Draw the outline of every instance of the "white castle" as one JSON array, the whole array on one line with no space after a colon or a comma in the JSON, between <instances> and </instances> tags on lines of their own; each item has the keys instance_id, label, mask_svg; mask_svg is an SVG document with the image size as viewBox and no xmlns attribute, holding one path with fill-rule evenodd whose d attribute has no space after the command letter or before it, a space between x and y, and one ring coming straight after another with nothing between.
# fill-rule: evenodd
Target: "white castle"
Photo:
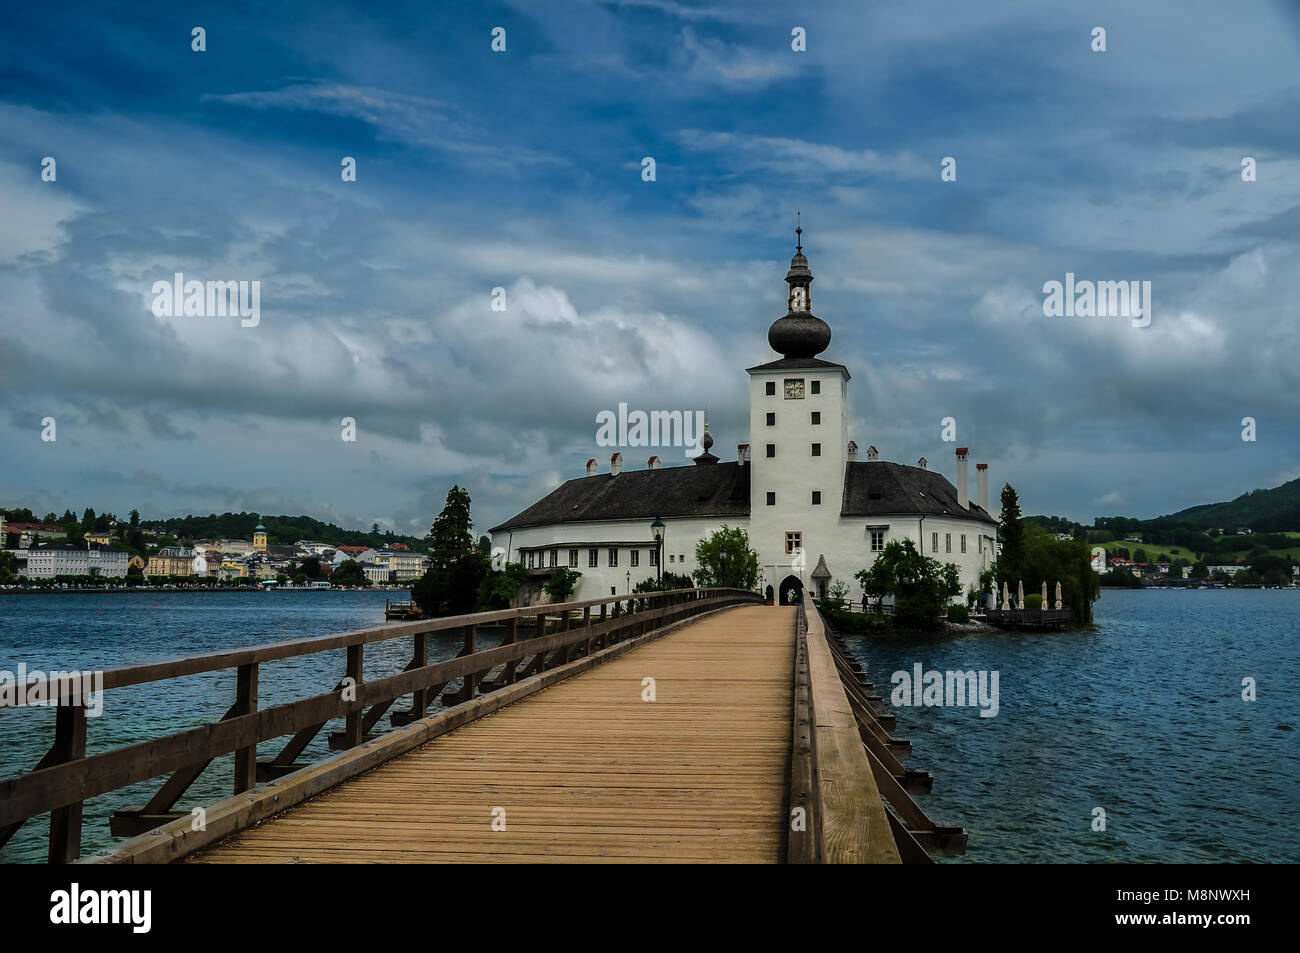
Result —
<instances>
[{"instance_id":1,"label":"white castle","mask_svg":"<svg viewBox=\"0 0 1300 953\"><path fill-rule=\"evenodd\" d=\"M595 459L588 460L586 476L569 480L522 512L489 531L506 561L522 562L539 582L558 566L582 572L573 600L623 593L658 572L655 528L662 532L663 571L686 575L696 570L695 545L725 524L745 529L762 565L761 589L784 604L800 589L823 595L834 580L843 580L854 600L863 598L854 574L870 565L889 540L910 538L922 554L959 566L963 593L979 586L979 574L996 559L996 520L988 511L987 464L977 463L977 499L969 498L966 447L956 447L956 486L921 459L914 467L879 460L875 446L869 446L863 460L848 433L849 370L819 357L832 339L828 324L811 313L811 272L800 241L786 278L789 288L787 313L770 325L768 340L779 359L750 368L750 444L738 444L736 460L724 462L710 452L715 440L706 432L692 466L663 467L654 455L644 470L625 470L621 452L613 453L608 471L602 473Z\"/></svg>"}]
</instances>

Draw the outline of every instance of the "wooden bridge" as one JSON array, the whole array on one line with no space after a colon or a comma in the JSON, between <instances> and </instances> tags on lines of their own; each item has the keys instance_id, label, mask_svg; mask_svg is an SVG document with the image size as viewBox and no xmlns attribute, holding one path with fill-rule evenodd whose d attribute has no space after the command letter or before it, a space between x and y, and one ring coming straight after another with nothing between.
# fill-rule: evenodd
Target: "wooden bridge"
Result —
<instances>
[{"instance_id":1,"label":"wooden bridge","mask_svg":"<svg viewBox=\"0 0 1300 953\"><path fill-rule=\"evenodd\" d=\"M54 745L33 771L0 782L0 845L28 819L49 813L51 862L79 859L83 801L156 777L168 777L148 803L116 811L110 827L127 840L79 860L114 863L403 862L928 862L930 853L964 850L965 831L933 824L910 796L930 790L930 775L902 767L911 745L891 737L894 723L864 675L812 607L766 607L752 591L706 589L665 592L406 623L113 670L103 674L107 709L114 689L233 668L235 702L221 721L87 757L85 705L69 693L58 709ZM258 666L323 652L342 652L345 675L331 692L259 710ZM233 795L194 814L175 805L215 758L234 752ZM366 645L410 638L411 660L400 673L365 680L362 665ZM453 630L464 638L458 657L429 663L429 635ZM336 718L344 729L328 736L335 753L314 764L298 762L311 740ZM288 737L276 755L258 760L258 745ZM403 697L412 705L389 715L391 730L377 734L380 720ZM501 644L480 649L495 628Z\"/></svg>"}]
</instances>

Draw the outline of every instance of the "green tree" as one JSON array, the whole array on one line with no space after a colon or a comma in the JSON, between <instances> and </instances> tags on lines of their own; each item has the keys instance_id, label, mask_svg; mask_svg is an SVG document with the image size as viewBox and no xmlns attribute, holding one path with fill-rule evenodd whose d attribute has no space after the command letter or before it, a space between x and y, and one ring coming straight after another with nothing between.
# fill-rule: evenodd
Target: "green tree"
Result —
<instances>
[{"instance_id":1,"label":"green tree","mask_svg":"<svg viewBox=\"0 0 1300 953\"><path fill-rule=\"evenodd\" d=\"M1023 555L1023 543L1025 531L1021 518L1021 511L1016 490L1007 482L1001 492L1001 516L999 524L999 535L1000 553L998 561L1002 568L1001 575L1003 579L1020 574Z\"/></svg>"},{"instance_id":2,"label":"green tree","mask_svg":"<svg viewBox=\"0 0 1300 953\"><path fill-rule=\"evenodd\" d=\"M1022 541L1022 560L1017 574L1013 577L999 575L1000 579L1005 580L1014 592L1018 582L1023 581L1027 595L1040 589L1042 583L1046 582L1050 598L1054 599L1055 584L1059 581L1062 586L1062 599L1064 606L1070 610L1073 622L1090 622L1092 617L1091 604L1100 594L1099 576L1092 568L1089 547L1085 544L1070 540L1059 540L1035 527L1029 526Z\"/></svg>"},{"instance_id":3,"label":"green tree","mask_svg":"<svg viewBox=\"0 0 1300 953\"><path fill-rule=\"evenodd\" d=\"M335 570L331 578L332 583L337 586L369 586L370 582L366 577L360 564L354 559L346 559Z\"/></svg>"},{"instance_id":4,"label":"green tree","mask_svg":"<svg viewBox=\"0 0 1300 953\"><path fill-rule=\"evenodd\" d=\"M492 611L514 607L520 587L528 578L528 571L522 563L508 563L499 571L490 571L481 583L478 596L477 607L479 611Z\"/></svg>"},{"instance_id":5,"label":"green tree","mask_svg":"<svg viewBox=\"0 0 1300 953\"><path fill-rule=\"evenodd\" d=\"M633 593L639 593L694 588L695 584L689 575L673 573L666 571L662 575L662 586L658 578L651 576L634 586Z\"/></svg>"},{"instance_id":6,"label":"green tree","mask_svg":"<svg viewBox=\"0 0 1300 953\"><path fill-rule=\"evenodd\" d=\"M412 597L427 617L465 614L473 611L479 599L481 587L490 570L490 558L476 550L470 511L471 500L467 491L454 484L447 496L444 507L431 526L430 569L412 587Z\"/></svg>"},{"instance_id":7,"label":"green tree","mask_svg":"<svg viewBox=\"0 0 1300 953\"><path fill-rule=\"evenodd\" d=\"M731 529L724 523L722 528L712 533L709 538L699 541L696 547L696 559L698 567L694 575L696 584L703 588L715 587L753 590L757 585L761 570L757 553L750 547L748 533L739 527Z\"/></svg>"},{"instance_id":8,"label":"green tree","mask_svg":"<svg viewBox=\"0 0 1300 953\"><path fill-rule=\"evenodd\" d=\"M920 554L910 539L889 541L869 568L859 570L855 575L865 593L879 600L887 596L893 597L895 622L904 627L924 627L933 623L944 610L950 599L961 592L958 567L953 563L942 564L936 559Z\"/></svg>"},{"instance_id":9,"label":"green tree","mask_svg":"<svg viewBox=\"0 0 1300 953\"><path fill-rule=\"evenodd\" d=\"M573 593L576 588L577 581L582 575L579 571L565 567L559 567L553 571L543 587L553 603L561 603L566 601Z\"/></svg>"}]
</instances>

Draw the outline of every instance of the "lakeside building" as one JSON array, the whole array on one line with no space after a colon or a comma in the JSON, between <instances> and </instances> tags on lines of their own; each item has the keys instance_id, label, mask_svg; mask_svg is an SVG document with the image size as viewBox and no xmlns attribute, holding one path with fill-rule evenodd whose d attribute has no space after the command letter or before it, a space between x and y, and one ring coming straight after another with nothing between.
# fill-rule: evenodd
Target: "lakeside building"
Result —
<instances>
[{"instance_id":1,"label":"lakeside building","mask_svg":"<svg viewBox=\"0 0 1300 953\"><path fill-rule=\"evenodd\" d=\"M163 547L155 554L149 558L145 571L146 576L187 576L194 575L194 561L196 553L191 547Z\"/></svg>"},{"instance_id":2,"label":"lakeside building","mask_svg":"<svg viewBox=\"0 0 1300 953\"><path fill-rule=\"evenodd\" d=\"M808 586L823 595L834 579L845 582L853 599L863 598L854 574L869 565L890 540L910 539L924 555L958 565L963 593L979 586L979 574L996 559L996 520L988 511L987 464L977 463L978 495L970 499L966 447L956 448L956 486L921 459L915 467L883 461L874 445L860 461L857 443L849 438L849 369L818 357L830 344L831 327L811 313L811 273L800 242L787 275L787 312L768 329L768 342L779 358L745 370L749 376L750 442L738 444L736 460L724 461L710 452L715 440L705 429L701 452L690 466L665 467L653 456L644 470L624 470L622 453L615 452L605 473L590 459L584 476L567 481L539 501L489 531L507 561L523 563L540 580L561 566L582 572L573 598L581 600L625 592L658 572L651 522L664 521L663 571L684 574L696 571L695 546L725 524L746 530L762 566L761 588L782 603Z\"/></svg>"},{"instance_id":3,"label":"lakeside building","mask_svg":"<svg viewBox=\"0 0 1300 953\"><path fill-rule=\"evenodd\" d=\"M53 542L41 544L28 550L25 575L31 578L52 578L65 575L100 576L113 578L126 576L132 554L126 551L97 544L81 545L65 542Z\"/></svg>"},{"instance_id":4,"label":"lakeside building","mask_svg":"<svg viewBox=\"0 0 1300 953\"><path fill-rule=\"evenodd\" d=\"M49 541L66 539L66 534L62 527L57 525L26 522L6 522L0 517L0 547L5 548L28 549L43 539Z\"/></svg>"},{"instance_id":5,"label":"lakeside building","mask_svg":"<svg viewBox=\"0 0 1300 953\"><path fill-rule=\"evenodd\" d=\"M394 548L380 551L376 555L374 562L386 566L390 573L389 580L395 582L408 581L421 578L428 566L428 559L420 554L412 552L408 549L400 550Z\"/></svg>"}]
</instances>

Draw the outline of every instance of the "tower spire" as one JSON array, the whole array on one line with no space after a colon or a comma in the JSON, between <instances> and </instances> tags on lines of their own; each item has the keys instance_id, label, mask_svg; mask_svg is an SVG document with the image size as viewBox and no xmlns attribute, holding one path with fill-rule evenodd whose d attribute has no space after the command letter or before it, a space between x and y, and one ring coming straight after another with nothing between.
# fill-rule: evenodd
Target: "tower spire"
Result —
<instances>
[{"instance_id":1,"label":"tower spire","mask_svg":"<svg viewBox=\"0 0 1300 953\"><path fill-rule=\"evenodd\" d=\"M801 210L797 210L797 225L796 229L797 249L797 254L802 254L801 236L802 232L801 223Z\"/></svg>"}]
</instances>

